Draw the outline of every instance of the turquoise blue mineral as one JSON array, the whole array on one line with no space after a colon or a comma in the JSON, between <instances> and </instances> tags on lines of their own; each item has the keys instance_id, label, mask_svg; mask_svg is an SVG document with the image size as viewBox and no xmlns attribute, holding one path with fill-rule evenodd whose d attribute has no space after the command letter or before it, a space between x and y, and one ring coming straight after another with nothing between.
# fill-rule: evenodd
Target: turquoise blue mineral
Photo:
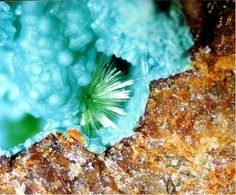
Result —
<instances>
[{"instance_id":1,"label":"turquoise blue mineral","mask_svg":"<svg viewBox=\"0 0 236 195\"><path fill-rule=\"evenodd\" d=\"M10 6L6 3L4 2L0 2L0 46L1 46L5 43L6 43L11 40L12 40L16 31L15 26L14 28L13 22L15 18L15 16L12 11Z\"/></svg>"},{"instance_id":2,"label":"turquoise blue mineral","mask_svg":"<svg viewBox=\"0 0 236 195\"><path fill-rule=\"evenodd\" d=\"M0 2L0 134L0 154L13 154L41 139L51 132L57 130L63 131L71 127L81 129L81 133L85 136L87 148L91 151L97 153L103 152L107 147L113 145L121 139L134 133L132 129L138 126L139 118L143 115L149 93L149 84L151 80L165 77L190 69L190 60L187 52L193 45L192 37L181 10L177 5L176 1L172 2L168 13L162 11L150 0L109 0L63 0L61 1L40 1L9 3ZM129 99L124 106L126 116L120 116L115 119L116 129L109 127L94 130L90 136L84 134L79 115L83 110L84 89L92 82L93 72L96 66L96 58L99 54L110 57L114 56L126 60L129 64L127 77L135 83L130 88L132 92ZM6 120L11 124L19 124L15 121L24 122L30 120L39 130L35 130L35 134L28 134L21 144L15 143L14 147L8 143L7 135L12 128L4 124ZM20 137L22 125L18 125L14 130Z\"/></svg>"}]
</instances>

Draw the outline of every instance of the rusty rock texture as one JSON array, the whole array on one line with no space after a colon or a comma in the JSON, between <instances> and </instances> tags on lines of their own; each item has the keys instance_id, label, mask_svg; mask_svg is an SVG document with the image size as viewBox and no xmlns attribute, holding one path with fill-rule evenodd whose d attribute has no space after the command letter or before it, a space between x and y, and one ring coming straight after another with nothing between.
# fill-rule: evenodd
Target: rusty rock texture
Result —
<instances>
[{"instance_id":1,"label":"rusty rock texture","mask_svg":"<svg viewBox=\"0 0 236 195\"><path fill-rule=\"evenodd\" d=\"M26 151L10 158L0 157L0 193L128 193L170 193L227 194L235 194L235 140L234 136L235 122L235 75L234 71L235 53L234 48L235 33L232 27L234 23L234 8L230 7L233 1L224 1L227 6L222 15L214 14L221 9L221 3L208 2L211 6L207 5L202 9L203 2L195 1L192 5L185 2L183 6L190 24L195 30L199 28L202 32L208 29L213 31L211 42L202 42L205 33L199 33L196 39L197 43L193 53L193 61L194 69L165 79L153 81L150 86L150 95L145 114L141 120L134 136L123 139L115 146L98 156L89 152L84 148L83 141L78 132L72 129L68 131L66 135L52 134L40 142L35 144ZM192 17L197 18L209 14L210 9L212 16L212 29L203 22L197 27L191 24ZM198 6L200 11L189 12Z\"/></svg>"},{"instance_id":2,"label":"rusty rock texture","mask_svg":"<svg viewBox=\"0 0 236 195\"><path fill-rule=\"evenodd\" d=\"M209 1L197 0L185 1L187 0L182 0L183 9L185 13L187 21L191 27L192 32L196 42L193 51L195 53L199 47L203 47L207 46L213 49L214 55L219 56L233 54L235 53L235 0Z\"/></svg>"}]
</instances>

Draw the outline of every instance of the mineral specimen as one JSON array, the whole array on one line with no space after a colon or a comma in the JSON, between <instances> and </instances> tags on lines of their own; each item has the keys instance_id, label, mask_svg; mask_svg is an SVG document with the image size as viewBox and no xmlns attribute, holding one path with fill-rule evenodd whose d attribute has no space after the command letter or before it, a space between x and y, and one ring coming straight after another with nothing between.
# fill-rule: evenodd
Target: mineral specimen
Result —
<instances>
[{"instance_id":1,"label":"mineral specimen","mask_svg":"<svg viewBox=\"0 0 236 195\"><path fill-rule=\"evenodd\" d=\"M0 52L0 56L6 56L3 65L7 71L2 74L12 79L12 82L19 92L15 99L13 107L19 106L17 110L21 110L21 117L28 113L37 118L41 117L40 128L46 132L56 128L62 130L71 127L80 129L86 138L87 148L92 152L100 153L124 137L133 134L133 129L138 123L140 117L144 112L149 92L148 87L151 79L164 77L189 69L189 58L187 52L193 44L192 38L181 11L174 1L170 8L168 17L161 9L155 9L153 1L149 0L128 1L121 0L117 1L73 0L65 1L50 1L3 3L0 22L7 27L2 31L13 41L8 44L4 40ZM86 87L93 83L93 72L97 63L97 57L101 54L111 59L121 59L127 62L125 67L120 68L122 72L133 84L129 88L131 94L126 103L121 107L125 116L109 117L103 118L103 125L98 129L92 128L89 136L84 130L85 125L83 119L86 103ZM1 20L9 15L8 20ZM8 131L2 127L4 133ZM3 101L4 105L10 102ZM120 109L116 107L112 111ZM96 117L103 115L99 113ZM105 111L106 115L110 113ZM127 85L119 85L124 87ZM106 120L112 118L114 120Z\"/></svg>"},{"instance_id":2,"label":"mineral specimen","mask_svg":"<svg viewBox=\"0 0 236 195\"><path fill-rule=\"evenodd\" d=\"M151 92L147 107L145 116L140 128L136 129L136 134L131 137L124 139L116 145L98 156L86 150L84 146L83 141L77 131L72 129L64 136L60 134L52 134L40 142L35 144L26 151L16 156L10 158L2 157L0 162L0 193L74 193L83 194L92 193L96 194L101 193L108 194L112 193L139 194L162 193L166 194L181 193L206 194L235 194L234 177L235 172L234 121L234 86L233 61L230 56L225 56L227 69L223 66L219 66L219 60L212 67L211 63L204 64L204 59L195 62L200 67L199 71L188 71L172 77L155 81L151 85ZM213 69L208 72L200 73L207 67Z\"/></svg>"},{"instance_id":3,"label":"mineral specimen","mask_svg":"<svg viewBox=\"0 0 236 195\"><path fill-rule=\"evenodd\" d=\"M198 37L194 37L197 41L193 53L193 59L194 69L165 79L160 79L152 82L150 86L150 95L144 116L140 126L132 137L125 138L113 147L98 156L88 151L83 146L84 140L76 130L70 129L65 136L58 134L52 134L20 154L10 157L1 156L0 165L0 193L78 193L82 194L91 193L97 194L101 193L108 194L112 193L141 194L151 193L162 194L235 194L235 96L235 75L234 70L235 54L234 45L235 33L233 28L235 21L235 5L230 2L201 2L197 1L189 6L188 1L184 1L188 21L203 16L215 15L210 20L210 28L204 20L198 27L191 25L195 32L212 31L212 38L208 43L208 48L202 41L205 35L197 33ZM196 7L200 9L196 12L192 12Z\"/></svg>"}]
</instances>

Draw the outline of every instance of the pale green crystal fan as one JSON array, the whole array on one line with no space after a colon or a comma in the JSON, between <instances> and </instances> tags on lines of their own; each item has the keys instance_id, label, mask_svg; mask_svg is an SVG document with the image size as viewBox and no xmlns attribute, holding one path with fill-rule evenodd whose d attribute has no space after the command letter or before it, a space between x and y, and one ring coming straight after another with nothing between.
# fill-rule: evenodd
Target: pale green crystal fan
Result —
<instances>
[{"instance_id":1,"label":"pale green crystal fan","mask_svg":"<svg viewBox=\"0 0 236 195\"><path fill-rule=\"evenodd\" d=\"M93 73L91 82L85 89L83 102L85 107L81 112L82 117L81 124L85 131L86 135L91 136L91 131L98 130L105 127L117 129L116 124L113 122L117 116L121 115L126 115L126 112L123 108L124 104L130 97L131 91L127 88L133 84L133 80L125 80L124 75L122 75L122 71L118 70L114 65L115 62L111 64L107 63L104 59L103 55L98 61L95 69Z\"/></svg>"},{"instance_id":2,"label":"pale green crystal fan","mask_svg":"<svg viewBox=\"0 0 236 195\"><path fill-rule=\"evenodd\" d=\"M180 10L173 2L168 13L163 13L160 9L156 8L151 0L112 0L108 1L102 0L62 0L60 1L32 1L5 3L0 1L0 105L0 147L5 148L7 140L6 136L12 128L20 136L24 134L21 130L25 124L24 117L28 118L35 128L30 128L29 133L26 137L27 141L8 150L0 149L0 155L4 153L13 154L39 140L52 131L64 131L70 127L80 129L86 140L88 150L98 153L125 137L131 135L144 111L149 92L149 84L151 80L171 75L189 69L189 59L187 52L193 44L191 35ZM112 66L107 67L110 57L117 59ZM104 63L99 63L99 56L104 56L109 60ZM121 67L120 72L114 68ZM35 131L36 136L32 137Z\"/></svg>"}]
</instances>

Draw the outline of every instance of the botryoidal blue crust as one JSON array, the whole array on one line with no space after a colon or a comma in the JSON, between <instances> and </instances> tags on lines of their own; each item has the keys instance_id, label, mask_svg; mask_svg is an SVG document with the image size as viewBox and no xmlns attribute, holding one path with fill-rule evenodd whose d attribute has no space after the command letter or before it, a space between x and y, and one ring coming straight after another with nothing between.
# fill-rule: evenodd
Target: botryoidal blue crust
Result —
<instances>
[{"instance_id":1,"label":"botryoidal blue crust","mask_svg":"<svg viewBox=\"0 0 236 195\"><path fill-rule=\"evenodd\" d=\"M6 112L18 106L23 114L29 113L35 116L44 118L47 122L43 132L8 151L0 149L0 153L13 154L41 139L51 131L75 127L81 129L78 114L81 110L84 88L91 83L92 74L96 64L96 57L99 51L108 57L114 55L130 63L128 78L135 81L131 88L132 94L125 106L126 115L118 117L115 123L118 129L106 128L94 130L91 137L86 137L88 149L96 153L102 152L109 146L113 145L121 139L133 134L133 128L137 126L140 117L144 112L149 92L149 84L151 80L169 76L190 68L190 60L186 53L194 44L188 27L185 23L180 9L173 2L168 15L155 8L151 0L119 0L115 1L97 0L69 0L59 1L23 2L9 5L5 3L0 3L0 56L4 56L5 60L0 66L0 85L11 86L11 93L17 91L17 100L7 101L0 95L0 103L10 108ZM1 82L2 78L9 78ZM16 28L13 24L18 24Z\"/></svg>"},{"instance_id":2,"label":"botryoidal blue crust","mask_svg":"<svg viewBox=\"0 0 236 195\"><path fill-rule=\"evenodd\" d=\"M164 69L160 72L166 72L170 69L170 73L175 73L172 71L181 71L182 67L188 63L187 58L183 57L184 52L188 50L193 43L188 26L185 24L183 16L181 12L175 4L173 4L168 14L162 12L153 6L153 2L148 0L132 0L126 1L122 0L118 1L94 0L90 0L88 4L91 12L95 20L92 24L92 27L98 36L98 40L96 42L96 46L98 50L109 55L115 54L118 57L125 59L135 66L139 66L142 70L144 74L150 73L150 69L162 67ZM159 71L156 74L158 78L160 73Z\"/></svg>"},{"instance_id":3,"label":"botryoidal blue crust","mask_svg":"<svg viewBox=\"0 0 236 195\"><path fill-rule=\"evenodd\" d=\"M132 87L133 93L125 108L127 115L123 117L119 117L119 120L115 122L119 130L105 128L95 131L96 137L92 139L89 139L90 143L88 147L90 150L98 153L102 150L106 150L104 146L110 146L124 137L128 136L133 134L133 128L137 126L140 117L144 112L149 93L149 84L151 80L165 77L172 75L190 68L190 61L188 56L184 55L193 45L193 41L188 27L185 23L181 11L173 4L168 15L160 10L156 11L152 1L143 0L117 1L95 0L90 0L88 5L94 20L92 27L95 32L98 36L96 43L97 50L108 55L115 55L124 59L132 64L129 77L135 81Z\"/></svg>"},{"instance_id":4,"label":"botryoidal blue crust","mask_svg":"<svg viewBox=\"0 0 236 195\"><path fill-rule=\"evenodd\" d=\"M0 46L1 46L11 40L12 40L16 31L16 30L13 24L14 18L15 20L15 15L11 12L11 8L10 7L7 3L3 2L0 2Z\"/></svg>"},{"instance_id":5,"label":"botryoidal blue crust","mask_svg":"<svg viewBox=\"0 0 236 195\"><path fill-rule=\"evenodd\" d=\"M92 43L96 38L90 26L91 21L87 19L89 14L86 4L82 1L71 1L49 2L26 2L22 3L22 14L19 20L22 26L19 39L17 41L13 59L14 73L22 91L22 99L28 112L36 116L41 116L49 120L58 121L64 121L54 126L63 126L71 124L78 124L77 118L75 117L80 105L82 89L91 82L91 75L95 65L96 49Z\"/></svg>"}]
</instances>

